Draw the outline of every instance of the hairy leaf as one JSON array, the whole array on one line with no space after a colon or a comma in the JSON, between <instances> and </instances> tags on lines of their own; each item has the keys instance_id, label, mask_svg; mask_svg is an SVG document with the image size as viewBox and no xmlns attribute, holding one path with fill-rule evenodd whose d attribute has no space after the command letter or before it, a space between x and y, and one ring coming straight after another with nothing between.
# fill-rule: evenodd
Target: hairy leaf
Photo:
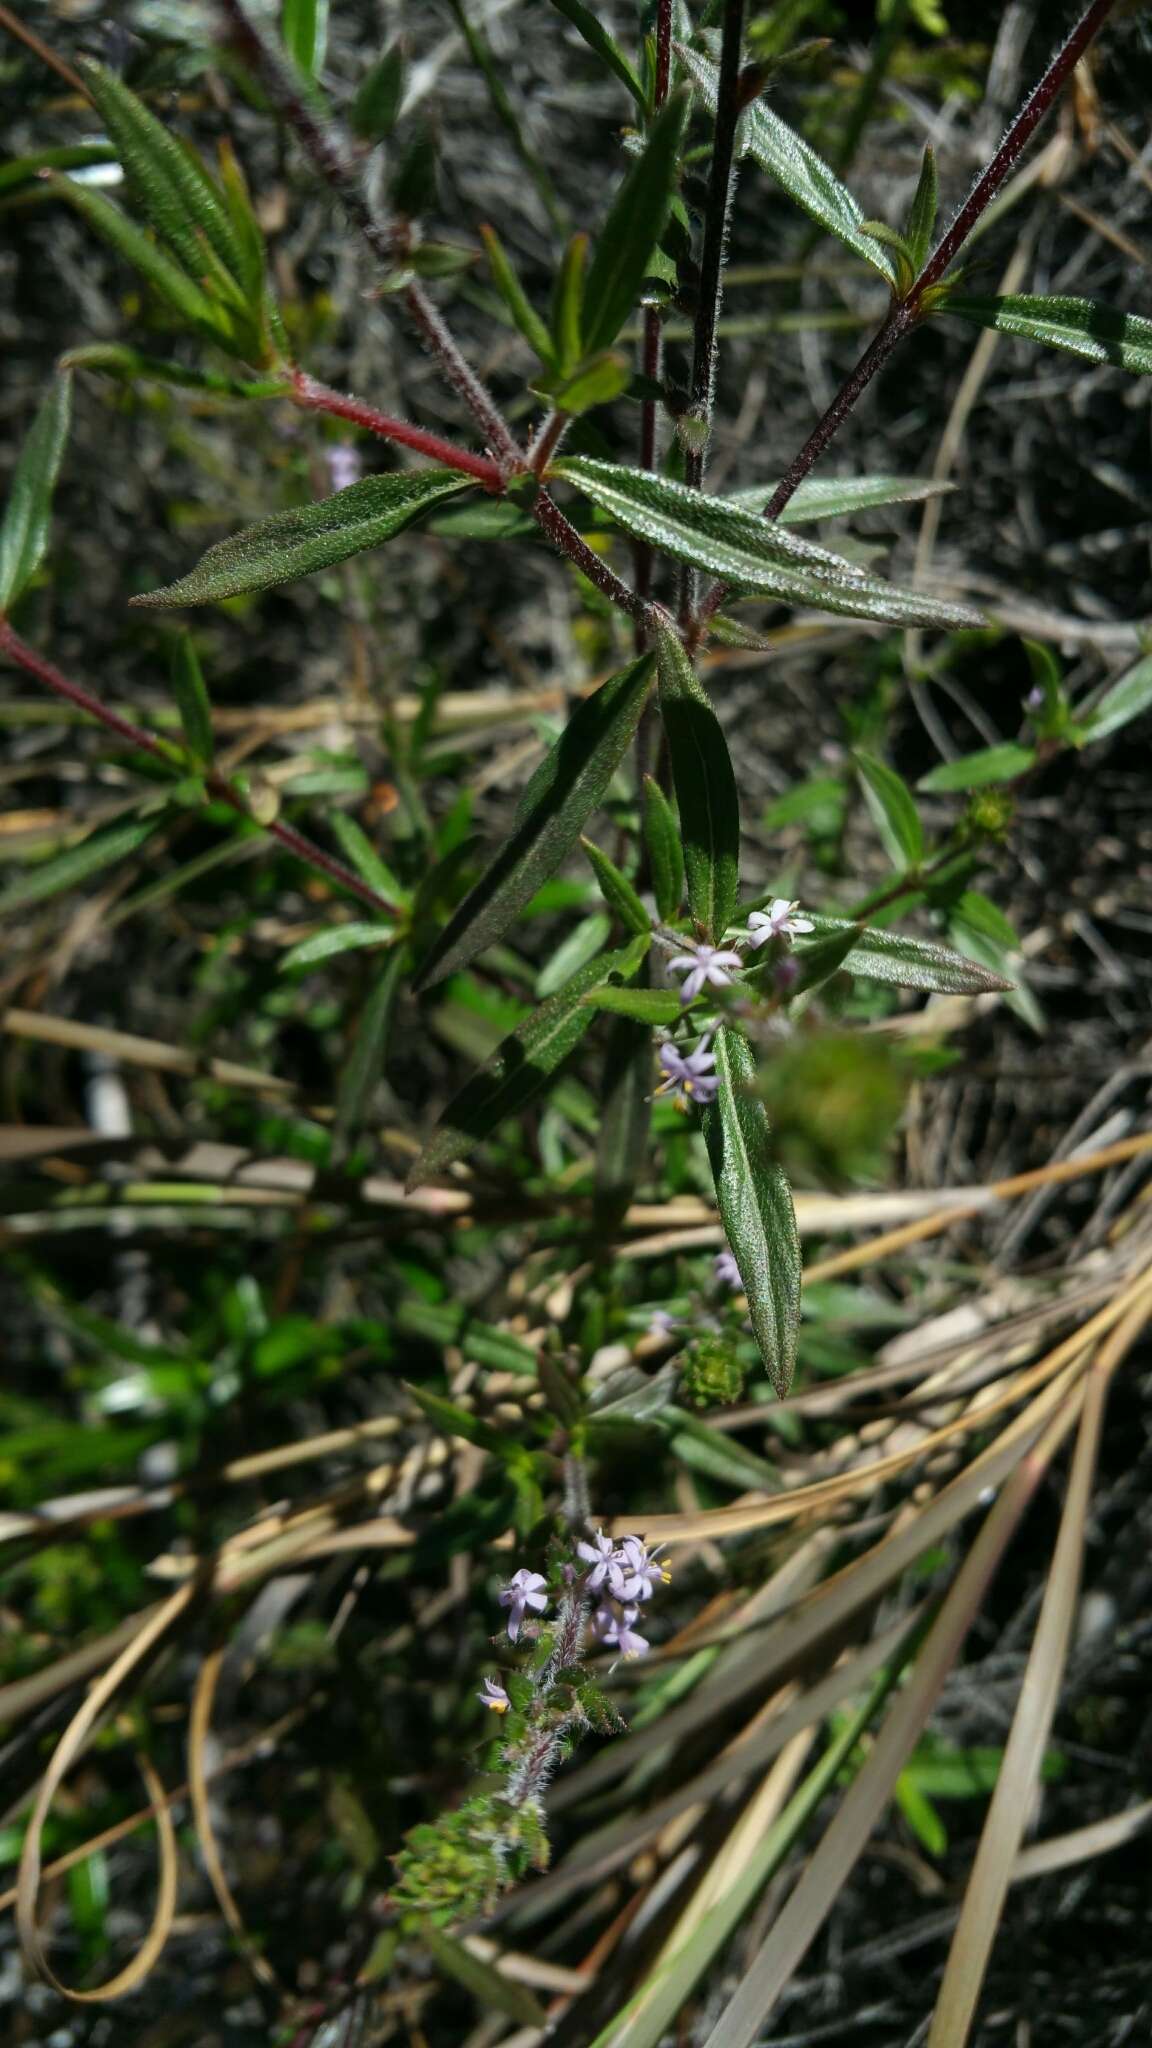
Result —
<instances>
[{"instance_id":1,"label":"hairy leaf","mask_svg":"<svg viewBox=\"0 0 1152 2048\"><path fill-rule=\"evenodd\" d=\"M670 625L657 628L657 659L661 716L667 736L680 819L690 913L712 940L719 940L733 920L738 895L740 824L738 791L727 744L715 712L674 629Z\"/></svg>"},{"instance_id":2,"label":"hairy leaf","mask_svg":"<svg viewBox=\"0 0 1152 2048\"><path fill-rule=\"evenodd\" d=\"M190 278L201 282L206 272L205 241L230 275L238 280L244 274L245 258L223 198L196 155L111 71L83 56L76 61L119 154L120 159L150 221L177 256Z\"/></svg>"},{"instance_id":3,"label":"hairy leaf","mask_svg":"<svg viewBox=\"0 0 1152 2048\"><path fill-rule=\"evenodd\" d=\"M620 187L598 239L588 275L584 301L583 324L584 351L590 354L609 347L632 312L648 270L649 258L663 232L676 188L681 145L689 108L689 91L681 86L672 93L653 123L642 155L630 167Z\"/></svg>"},{"instance_id":4,"label":"hairy leaf","mask_svg":"<svg viewBox=\"0 0 1152 2048\"><path fill-rule=\"evenodd\" d=\"M78 845L44 862L0 892L0 917L16 912L80 884L96 873L136 852L157 828L159 819L153 814L147 818L116 824L92 833Z\"/></svg>"},{"instance_id":5,"label":"hairy leaf","mask_svg":"<svg viewBox=\"0 0 1152 2048\"><path fill-rule=\"evenodd\" d=\"M281 973L317 965L343 952L389 944L395 939L395 930L389 925L364 921L350 921L313 934L289 948L278 964Z\"/></svg>"},{"instance_id":6,"label":"hairy leaf","mask_svg":"<svg viewBox=\"0 0 1152 2048\"><path fill-rule=\"evenodd\" d=\"M679 997L674 991L609 986L595 988L582 998L586 1006L633 1019L651 1026L666 1026L674 1024L683 1013Z\"/></svg>"},{"instance_id":7,"label":"hairy leaf","mask_svg":"<svg viewBox=\"0 0 1152 2048\"><path fill-rule=\"evenodd\" d=\"M626 929L638 933L648 932L652 926L650 916L633 885L610 858L589 839L581 837L581 846L592 867L604 899Z\"/></svg>"},{"instance_id":8,"label":"hairy leaf","mask_svg":"<svg viewBox=\"0 0 1152 2048\"><path fill-rule=\"evenodd\" d=\"M679 912L684 892L684 859L679 825L672 807L660 786L652 776L644 776L642 797L644 838L658 914L664 920L675 918Z\"/></svg>"},{"instance_id":9,"label":"hairy leaf","mask_svg":"<svg viewBox=\"0 0 1152 2048\"><path fill-rule=\"evenodd\" d=\"M589 990L633 975L647 952L648 940L638 936L627 945L588 964L560 991L542 1004L505 1038L485 1066L460 1091L444 1111L439 1126L410 1171L408 1187L415 1187L472 1151L475 1146L540 1093L588 1029L595 1012L581 1000Z\"/></svg>"},{"instance_id":10,"label":"hairy leaf","mask_svg":"<svg viewBox=\"0 0 1152 2048\"><path fill-rule=\"evenodd\" d=\"M1107 689L1085 722L1082 730L1086 741L1097 741L1120 729L1152 706L1152 656L1145 656Z\"/></svg>"},{"instance_id":11,"label":"hairy leaf","mask_svg":"<svg viewBox=\"0 0 1152 2048\"><path fill-rule=\"evenodd\" d=\"M227 309L212 299L152 237L99 190L64 177L52 177L51 187L88 220L89 224L111 244L183 318L195 331L227 348L232 344L234 328Z\"/></svg>"},{"instance_id":12,"label":"hairy leaf","mask_svg":"<svg viewBox=\"0 0 1152 2048\"><path fill-rule=\"evenodd\" d=\"M738 133L738 147L781 184L797 206L893 284L896 269L882 247L864 230L864 215L850 192L821 156L759 99L745 110ZM710 111L716 112L719 67L697 50L678 45L678 52Z\"/></svg>"},{"instance_id":13,"label":"hairy leaf","mask_svg":"<svg viewBox=\"0 0 1152 2048\"><path fill-rule=\"evenodd\" d=\"M173 584L130 601L141 608L207 603L281 584L332 565L391 539L430 505L470 487L471 479L460 473L436 469L370 476L317 503L279 513L211 547L191 573Z\"/></svg>"},{"instance_id":14,"label":"hairy leaf","mask_svg":"<svg viewBox=\"0 0 1152 2048\"><path fill-rule=\"evenodd\" d=\"M557 353L548 327L528 300L516 271L495 230L486 224L480 230L493 280L517 329L545 365L553 369L557 361Z\"/></svg>"},{"instance_id":15,"label":"hairy leaf","mask_svg":"<svg viewBox=\"0 0 1152 2048\"><path fill-rule=\"evenodd\" d=\"M754 1334L771 1381L781 1399L787 1394L794 1368L800 1294L801 1254L791 1193L786 1176L774 1155L767 1112L756 1091L756 1066L747 1038L734 1027L722 1022L713 1041L719 1085L716 1101L704 1111L703 1126L721 1218L747 1294Z\"/></svg>"},{"instance_id":16,"label":"hairy leaf","mask_svg":"<svg viewBox=\"0 0 1152 2048\"><path fill-rule=\"evenodd\" d=\"M0 529L0 614L6 613L23 592L41 562L48 546L52 499L68 435L72 378L66 371L55 377L29 429L12 475Z\"/></svg>"},{"instance_id":17,"label":"hairy leaf","mask_svg":"<svg viewBox=\"0 0 1152 2048\"><path fill-rule=\"evenodd\" d=\"M512 837L453 916L419 973L416 986L428 986L463 966L500 938L526 903L575 846L585 821L602 801L632 739L653 678L653 657L644 656L614 677L581 704L528 785L521 800Z\"/></svg>"},{"instance_id":18,"label":"hairy leaf","mask_svg":"<svg viewBox=\"0 0 1152 2048\"><path fill-rule=\"evenodd\" d=\"M859 938L842 962L844 970L879 982L928 992L974 994L1010 989L1013 984L943 945L884 930L859 928ZM813 940L798 939L793 947L803 969L805 954L829 935L851 929L851 921L806 912L814 926Z\"/></svg>"},{"instance_id":19,"label":"hairy leaf","mask_svg":"<svg viewBox=\"0 0 1152 2048\"><path fill-rule=\"evenodd\" d=\"M898 871L917 867L923 858L924 848L923 828L911 793L901 777L884 762L858 749L853 758L869 811L887 855Z\"/></svg>"},{"instance_id":20,"label":"hairy leaf","mask_svg":"<svg viewBox=\"0 0 1152 2048\"><path fill-rule=\"evenodd\" d=\"M948 481L886 474L873 474L857 477L808 478L800 484L779 516L779 524L799 524L903 502L916 502L950 492L956 487ZM749 488L734 494L724 502L755 512L764 512L778 485L774 482Z\"/></svg>"},{"instance_id":21,"label":"hairy leaf","mask_svg":"<svg viewBox=\"0 0 1152 2048\"><path fill-rule=\"evenodd\" d=\"M939 202L938 181L935 153L931 145L926 145L920 175L908 217L906 235L914 273L918 274L923 267L931 247Z\"/></svg>"},{"instance_id":22,"label":"hairy leaf","mask_svg":"<svg viewBox=\"0 0 1152 2048\"><path fill-rule=\"evenodd\" d=\"M337 1092L334 1137L336 1155L341 1154L365 1119L370 1099L384 1064L395 1001L404 975L409 965L408 948L401 943L388 955L359 1018L348 1061L340 1075Z\"/></svg>"},{"instance_id":23,"label":"hairy leaf","mask_svg":"<svg viewBox=\"0 0 1152 2048\"><path fill-rule=\"evenodd\" d=\"M958 760L941 763L918 780L917 789L929 792L965 791L991 784L1010 781L1028 771L1034 764L1037 758L1035 749L1010 742L977 751Z\"/></svg>"},{"instance_id":24,"label":"hairy leaf","mask_svg":"<svg viewBox=\"0 0 1152 2048\"><path fill-rule=\"evenodd\" d=\"M1152 374L1152 321L1085 299L1067 296L1017 295L997 297L979 297L949 293L938 309L980 326L1064 350L1091 361L1114 365L1138 374Z\"/></svg>"},{"instance_id":25,"label":"hairy leaf","mask_svg":"<svg viewBox=\"0 0 1152 2048\"><path fill-rule=\"evenodd\" d=\"M579 0L552 0L552 4L569 20L583 38L632 95L642 113L647 111L646 96L641 82L627 57L596 15Z\"/></svg>"}]
</instances>

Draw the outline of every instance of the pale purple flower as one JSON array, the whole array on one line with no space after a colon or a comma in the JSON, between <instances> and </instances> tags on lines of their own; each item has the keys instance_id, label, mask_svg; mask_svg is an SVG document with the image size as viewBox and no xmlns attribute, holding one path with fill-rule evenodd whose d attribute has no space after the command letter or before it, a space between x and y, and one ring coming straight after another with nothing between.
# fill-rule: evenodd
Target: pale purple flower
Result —
<instances>
[{"instance_id":1,"label":"pale purple flower","mask_svg":"<svg viewBox=\"0 0 1152 2048\"><path fill-rule=\"evenodd\" d=\"M683 1325L683 1319L676 1317L666 1310L658 1308L652 1311L646 1334L650 1336L669 1336Z\"/></svg>"},{"instance_id":2,"label":"pale purple flower","mask_svg":"<svg viewBox=\"0 0 1152 2048\"><path fill-rule=\"evenodd\" d=\"M738 953L704 944L697 945L688 940L691 951L671 959L668 964L672 971L686 973L680 992L681 1002L687 1004L697 997L706 985L721 987L731 984L731 969L739 969L743 964Z\"/></svg>"},{"instance_id":3,"label":"pale purple flower","mask_svg":"<svg viewBox=\"0 0 1152 2048\"><path fill-rule=\"evenodd\" d=\"M660 1585L670 1583L670 1573L659 1557L660 1545L650 1551L639 1537L631 1536L624 1539L618 1551L615 1568L610 1575L611 1589L615 1598L629 1604L646 1601Z\"/></svg>"},{"instance_id":4,"label":"pale purple flower","mask_svg":"<svg viewBox=\"0 0 1152 2048\"><path fill-rule=\"evenodd\" d=\"M514 1643L518 1640L526 1611L542 1612L548 1604L547 1583L543 1575L520 1568L498 1595L500 1604L510 1610L507 1626L509 1639Z\"/></svg>"},{"instance_id":5,"label":"pale purple flower","mask_svg":"<svg viewBox=\"0 0 1152 2048\"><path fill-rule=\"evenodd\" d=\"M616 1556L616 1550L612 1540L599 1530L593 1542L577 1542L577 1554L591 1566L587 1576L587 1586L590 1591L598 1592L610 1575Z\"/></svg>"},{"instance_id":6,"label":"pale purple flower","mask_svg":"<svg viewBox=\"0 0 1152 2048\"><path fill-rule=\"evenodd\" d=\"M736 1260L730 1249L726 1248L714 1257L714 1271L716 1279L733 1288L738 1288L743 1284Z\"/></svg>"},{"instance_id":7,"label":"pale purple flower","mask_svg":"<svg viewBox=\"0 0 1152 2048\"><path fill-rule=\"evenodd\" d=\"M357 482L362 474L362 459L359 449L351 443L343 442L329 445L326 451L328 470L333 492L339 492Z\"/></svg>"},{"instance_id":8,"label":"pale purple flower","mask_svg":"<svg viewBox=\"0 0 1152 2048\"><path fill-rule=\"evenodd\" d=\"M748 946L754 950L774 940L812 932L814 928L812 921L795 915L799 905L795 900L773 899L768 911L752 911L748 918L749 931Z\"/></svg>"},{"instance_id":9,"label":"pale purple flower","mask_svg":"<svg viewBox=\"0 0 1152 2048\"><path fill-rule=\"evenodd\" d=\"M713 1101L719 1085L718 1077L710 1070L715 1068L715 1057L710 1048L710 1039L705 1035L691 1053L683 1054L670 1042L660 1047L659 1062L664 1077L655 1092L658 1096L676 1090L678 1104L686 1109L693 1100L705 1107Z\"/></svg>"},{"instance_id":10,"label":"pale purple flower","mask_svg":"<svg viewBox=\"0 0 1152 2048\"><path fill-rule=\"evenodd\" d=\"M482 1690L475 1695L489 1710L501 1715L509 1710L511 1702L506 1691L498 1681L485 1677Z\"/></svg>"},{"instance_id":11,"label":"pale purple flower","mask_svg":"<svg viewBox=\"0 0 1152 2048\"><path fill-rule=\"evenodd\" d=\"M645 1655L649 1647L648 1641L633 1628L639 1612L637 1605L627 1605L621 1608L603 1605L593 1615L592 1624L595 1637L604 1647L617 1648L622 1657L631 1658Z\"/></svg>"}]
</instances>

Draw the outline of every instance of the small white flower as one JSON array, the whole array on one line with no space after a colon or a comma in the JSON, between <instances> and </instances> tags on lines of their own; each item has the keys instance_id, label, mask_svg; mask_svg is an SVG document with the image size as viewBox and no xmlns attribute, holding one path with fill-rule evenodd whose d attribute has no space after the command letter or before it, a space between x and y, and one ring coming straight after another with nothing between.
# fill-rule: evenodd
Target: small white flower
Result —
<instances>
[{"instance_id":1,"label":"small white flower","mask_svg":"<svg viewBox=\"0 0 1152 2048\"><path fill-rule=\"evenodd\" d=\"M660 1048L659 1063L664 1076L655 1092L660 1095L676 1090L678 1107L685 1109L694 1101L705 1107L713 1101L719 1086L719 1079L712 1070L715 1066L715 1057L710 1049L709 1036L701 1038L694 1052L684 1054L671 1044L665 1044Z\"/></svg>"},{"instance_id":2,"label":"small white flower","mask_svg":"<svg viewBox=\"0 0 1152 2048\"><path fill-rule=\"evenodd\" d=\"M755 911L749 914L748 923L750 929L747 943L753 951L772 941L812 932L814 928L812 921L795 915L799 906L795 900L774 899L767 912Z\"/></svg>"},{"instance_id":3,"label":"small white flower","mask_svg":"<svg viewBox=\"0 0 1152 2048\"><path fill-rule=\"evenodd\" d=\"M616 1550L612 1540L599 1529L592 1543L581 1541L576 1544L577 1554L590 1565L586 1583L589 1591L598 1591L608 1577L616 1555Z\"/></svg>"},{"instance_id":4,"label":"small white flower","mask_svg":"<svg viewBox=\"0 0 1152 2048\"><path fill-rule=\"evenodd\" d=\"M739 969L743 963L738 953L704 944L697 945L687 942L691 947L691 951L671 959L668 964L672 971L686 974L680 993L681 1002L687 1004L697 997L706 985L721 987L731 984L731 969Z\"/></svg>"}]
</instances>

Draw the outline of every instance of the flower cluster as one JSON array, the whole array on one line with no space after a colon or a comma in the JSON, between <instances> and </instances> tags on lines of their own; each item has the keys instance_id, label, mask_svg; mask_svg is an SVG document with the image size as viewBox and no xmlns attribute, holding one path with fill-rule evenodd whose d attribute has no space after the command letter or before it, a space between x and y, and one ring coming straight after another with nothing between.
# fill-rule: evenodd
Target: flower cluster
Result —
<instances>
[{"instance_id":1,"label":"flower cluster","mask_svg":"<svg viewBox=\"0 0 1152 2048\"><path fill-rule=\"evenodd\" d=\"M680 993L682 1003L689 1004L708 986L719 988L730 985L732 973L744 965L741 953L734 947L725 948L685 940L686 951L669 960L670 970L683 976ZM787 899L773 899L767 911L753 911L748 915L748 932L737 936L736 945L755 951L774 941L789 941L794 937L814 931L813 921L798 914L798 902Z\"/></svg>"},{"instance_id":2,"label":"flower cluster","mask_svg":"<svg viewBox=\"0 0 1152 2048\"><path fill-rule=\"evenodd\" d=\"M577 1553L589 1568L585 1576L586 1591L601 1596L592 1617L592 1632L598 1644L615 1649L625 1658L645 1655L649 1646L647 1639L635 1629L641 1607L661 1585L669 1582L670 1574L658 1555L659 1547L651 1551L636 1535L627 1537L617 1546L600 1530L592 1542L578 1542Z\"/></svg>"}]
</instances>

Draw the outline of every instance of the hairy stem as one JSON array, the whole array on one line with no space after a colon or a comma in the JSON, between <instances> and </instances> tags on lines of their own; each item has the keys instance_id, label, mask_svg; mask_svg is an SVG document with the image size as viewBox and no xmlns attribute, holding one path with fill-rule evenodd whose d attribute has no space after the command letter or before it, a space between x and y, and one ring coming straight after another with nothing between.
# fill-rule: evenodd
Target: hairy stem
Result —
<instances>
[{"instance_id":1,"label":"hairy stem","mask_svg":"<svg viewBox=\"0 0 1152 2048\"><path fill-rule=\"evenodd\" d=\"M670 83L672 39L672 0L658 0L656 31L656 57L653 98L653 113L659 112L667 98ZM656 305L644 309L641 354L641 372L647 382L655 384L661 380L663 347L661 311ZM641 410L640 467L647 471L655 470L657 457L657 400L645 397ZM638 540L633 545L634 574L637 593L646 601L651 595L653 572L653 551L650 543ZM640 652L642 633L637 626L637 648Z\"/></svg>"},{"instance_id":2,"label":"hairy stem","mask_svg":"<svg viewBox=\"0 0 1152 2048\"><path fill-rule=\"evenodd\" d=\"M636 619L647 620L649 609L647 601L627 585L586 543L545 490L539 490L532 508L533 516L558 550L573 562L605 597Z\"/></svg>"},{"instance_id":3,"label":"hairy stem","mask_svg":"<svg viewBox=\"0 0 1152 2048\"><path fill-rule=\"evenodd\" d=\"M502 472L496 463L439 436L383 413L362 400L343 395L300 370L292 372L292 399L302 408L347 420L386 440L409 447L446 467L462 471L473 476L490 490L499 491L503 486Z\"/></svg>"},{"instance_id":4,"label":"hairy stem","mask_svg":"<svg viewBox=\"0 0 1152 2048\"><path fill-rule=\"evenodd\" d=\"M30 675L130 745L173 769L181 766L176 750L157 736L113 710L82 685L71 680L17 636L5 618L0 618L0 652ZM255 816L243 793L221 774L211 770L202 776L207 794L229 804L235 811L257 824L288 851L377 912L392 917L393 907L346 865L282 820L264 821Z\"/></svg>"},{"instance_id":5,"label":"hairy stem","mask_svg":"<svg viewBox=\"0 0 1152 2048\"><path fill-rule=\"evenodd\" d=\"M925 314L925 296L936 287L1016 163L1022 151L1116 5L1116 0L1093 0L1057 52L1008 129L993 156L903 300L895 303L880 329L781 480L763 514L770 521L778 517L853 410L865 390L897 346ZM716 584L701 609L698 629L715 613L726 597L726 585Z\"/></svg>"}]
</instances>

